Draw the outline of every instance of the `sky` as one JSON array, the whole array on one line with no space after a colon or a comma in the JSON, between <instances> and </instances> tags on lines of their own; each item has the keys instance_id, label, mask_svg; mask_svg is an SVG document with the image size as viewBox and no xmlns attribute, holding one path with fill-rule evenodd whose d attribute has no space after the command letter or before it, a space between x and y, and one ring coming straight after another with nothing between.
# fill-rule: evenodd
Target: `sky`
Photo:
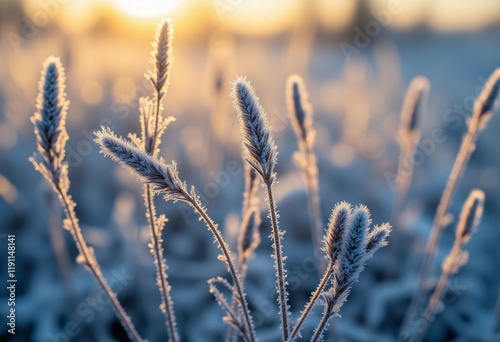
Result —
<instances>
[{"instance_id":1,"label":"sky","mask_svg":"<svg viewBox=\"0 0 500 342\"><path fill-rule=\"evenodd\" d=\"M196 20L211 18L244 33L265 34L272 34L288 28L294 21L301 20L305 17L317 21L325 27L335 29L348 26L355 10L355 1L349 0L184 0L24 0L27 10L33 14L41 11L57 13L61 10L73 23L84 20L86 16L92 16L95 12L104 10L117 16L133 17L139 21L156 20L160 17L167 16L181 17L186 21L195 24ZM477 30L488 25L500 23L500 1L496 0L370 0L374 8L372 15L382 13L389 14L388 23L392 27L406 29L424 23L436 30L448 32Z\"/></svg>"}]
</instances>

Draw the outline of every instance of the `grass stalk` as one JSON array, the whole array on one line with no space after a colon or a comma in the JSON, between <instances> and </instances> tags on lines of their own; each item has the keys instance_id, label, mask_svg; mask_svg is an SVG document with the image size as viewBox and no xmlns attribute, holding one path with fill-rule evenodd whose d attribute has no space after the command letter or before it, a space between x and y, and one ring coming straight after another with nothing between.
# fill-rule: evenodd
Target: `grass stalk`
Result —
<instances>
[{"instance_id":1,"label":"grass stalk","mask_svg":"<svg viewBox=\"0 0 500 342\"><path fill-rule=\"evenodd\" d=\"M275 266L277 274L278 299L282 324L282 337L285 342L289 337L289 326L288 322L289 318L288 295L286 288L286 272L284 268L284 261L281 241L283 234L280 230L278 224L278 215L272 189L272 183L266 181L265 185L267 190L267 196L269 208L269 215L271 221Z\"/></svg>"},{"instance_id":2,"label":"grass stalk","mask_svg":"<svg viewBox=\"0 0 500 342\"><path fill-rule=\"evenodd\" d=\"M340 309L347 300L353 284L357 281L366 261L380 248L387 244L386 239L390 232L391 227L387 224L376 226L369 232L369 227L371 223L370 214L367 207L360 205L353 209L348 203L341 203L336 206L330 219L329 228L325 237L325 249L330 266L333 270L332 285L327 291L322 292L324 299L324 315L317 327L312 340L314 341L322 338L323 333L327 326L328 320L332 317L339 314Z\"/></svg>"},{"instance_id":3,"label":"grass stalk","mask_svg":"<svg viewBox=\"0 0 500 342\"><path fill-rule=\"evenodd\" d=\"M74 203L66 193L57 185L56 189L64 209L69 225L70 230L80 253L77 261L85 266L96 280L99 285L104 291L128 336L132 341L137 342L144 341L137 332L129 316L128 316L118 300L115 294L111 289L103 276L99 266L93 254L93 250L87 246L80 229L74 210Z\"/></svg>"},{"instance_id":4,"label":"grass stalk","mask_svg":"<svg viewBox=\"0 0 500 342\"><path fill-rule=\"evenodd\" d=\"M139 99L141 134L140 138L133 134L128 134L136 146L152 157L156 157L160 151L161 137L170 122L174 121L173 117L163 118L162 113L163 109L162 100L166 93L169 81L172 58L173 27L170 19L162 20L158 25L153 43L153 50L151 54L151 63L154 68L145 75L150 82L154 91L154 98L143 97ZM173 308L174 304L170 294L171 287L168 282L167 265L163 256L162 237L162 231L167 220L164 215L157 216L154 201L154 193L149 185L145 183L143 194L147 220L149 225L151 241L150 250L153 256L156 269L157 281L161 298L161 303L160 307L165 316L165 322L169 339L174 342L179 340Z\"/></svg>"},{"instance_id":5,"label":"grass stalk","mask_svg":"<svg viewBox=\"0 0 500 342\"><path fill-rule=\"evenodd\" d=\"M475 148L475 142L480 132L484 129L492 114L495 100L497 96L500 85L500 69L497 69L490 77L475 103L473 113L468 122L468 129L463 139L445 188L438 206L430 237L425 248L424 259L418 278L416 291L415 291L403 322L403 330L411 314L415 312L421 305L422 297L426 290L425 283L431 271L431 269L438 246L440 236L445 225L447 214L457 186L464 171L470 157Z\"/></svg>"},{"instance_id":6,"label":"grass stalk","mask_svg":"<svg viewBox=\"0 0 500 342\"><path fill-rule=\"evenodd\" d=\"M327 327L329 319L331 318L333 314L334 304L331 302L327 301L322 318L320 322L316 328L314 334L311 339L311 342L315 342L323 340L322 339L323 334Z\"/></svg>"},{"instance_id":7,"label":"grass stalk","mask_svg":"<svg viewBox=\"0 0 500 342\"><path fill-rule=\"evenodd\" d=\"M32 119L35 129L35 133L37 140L37 152L30 159L36 170L40 172L52 187L63 207L66 218L63 223L65 229L70 231L79 251L77 262L84 265L93 276L108 298L120 322L131 340L135 342L143 341L112 290L107 283L95 258L93 249L87 246L81 231L74 209L76 205L68 194L70 185L68 165L64 160L66 144L69 137L65 126L69 101L66 101L64 69L59 59L54 57L49 57L45 62L39 87L40 91L37 100L37 109Z\"/></svg>"},{"instance_id":8,"label":"grass stalk","mask_svg":"<svg viewBox=\"0 0 500 342\"><path fill-rule=\"evenodd\" d=\"M101 152L126 167L137 176L140 181L151 186L152 191L156 193L163 194L166 201L182 201L190 205L205 223L210 232L213 234L218 247L223 254L218 259L225 262L232 279L234 288L238 298L244 319L244 325L246 330L242 332L243 337L250 342L255 342L256 337L244 291L242 282L236 267L234 260L231 256L230 248L224 240L217 226L208 215L195 192L193 187L190 192L187 191L186 184L179 179L175 163L167 165L161 160L155 158L133 144L115 136L109 129L104 129L100 132L96 133L96 141L101 145Z\"/></svg>"},{"instance_id":9,"label":"grass stalk","mask_svg":"<svg viewBox=\"0 0 500 342\"><path fill-rule=\"evenodd\" d=\"M298 335L302 326L306 319L309 313L317 302L317 300L323 291L333 273L334 264L329 263L328 267L316 289L313 293L310 300L306 305L300 316L289 337L288 341L293 341Z\"/></svg>"},{"instance_id":10,"label":"grass stalk","mask_svg":"<svg viewBox=\"0 0 500 342\"><path fill-rule=\"evenodd\" d=\"M272 230L271 235L274 252L273 257L275 265L279 308L281 318L282 340L287 341L289 334L289 319L288 294L286 288L286 271L284 265L284 260L281 241L283 238L283 233L280 229L278 223L278 215L272 189L276 176L274 172L274 168L276 164L277 148L271 135L271 128L268 122L267 115L261 105L253 87L245 78L239 77L233 84L233 89L232 94L234 105L240 119L240 125L243 136L244 158L259 175L267 191L267 196Z\"/></svg>"},{"instance_id":11,"label":"grass stalk","mask_svg":"<svg viewBox=\"0 0 500 342\"><path fill-rule=\"evenodd\" d=\"M151 239L151 252L155 260L155 263L157 275L157 281L159 288L162 302L161 309L165 315L167 331L169 337L169 341L175 342L179 340L175 319L175 315L173 307L173 302L170 295L170 286L167 279L168 276L166 271L167 267L165 260L163 256L162 240L160 235L161 231L158 224L153 199L154 196L152 191L150 185L145 185L144 195L146 204L148 221L150 225Z\"/></svg>"},{"instance_id":12,"label":"grass stalk","mask_svg":"<svg viewBox=\"0 0 500 342\"><path fill-rule=\"evenodd\" d=\"M243 284L246 277L247 260L252 256L254 251L260 243L259 227L261 223L260 216L260 212L258 208L259 199L256 195L260 181L254 169L247 163L245 166L245 188L243 196L242 215L242 219L239 230L238 245L238 267ZM236 330L229 326L226 335L225 342L231 342L235 341L237 337ZM232 294L231 308L234 312L237 308L236 293Z\"/></svg>"},{"instance_id":13,"label":"grass stalk","mask_svg":"<svg viewBox=\"0 0 500 342\"><path fill-rule=\"evenodd\" d=\"M464 245L468 242L477 229L481 219L483 212L485 193L476 189L471 192L463 207L459 222L456 229L456 236L454 244L450 253L443 263L443 271L436 287L433 292L425 309L423 317L426 322L423 326L423 329L418 329L412 341L419 342L424 338L427 331L436 314L437 309L445 290L446 285L450 277L454 274L458 272L459 268L467 262L468 258L468 253L463 250Z\"/></svg>"},{"instance_id":14,"label":"grass stalk","mask_svg":"<svg viewBox=\"0 0 500 342\"><path fill-rule=\"evenodd\" d=\"M399 133L400 156L396 179L395 189L395 196L392 217L392 222L396 223L406 202L408 190L413 174L413 165L405 172L404 168L408 164L413 164L411 161L413 157L421 135L418 123L423 115L427 104L427 100L429 92L429 82L424 76L420 76L413 79L408 89L404 102L401 114L401 121Z\"/></svg>"},{"instance_id":15,"label":"grass stalk","mask_svg":"<svg viewBox=\"0 0 500 342\"><path fill-rule=\"evenodd\" d=\"M200 216L214 236L226 262L230 274L233 280L237 295L243 314L247 331L246 336L242 336L248 341L255 342L256 338L247 302L246 303L242 280L237 270L233 259L230 252L229 247L222 237L222 235L206 212L204 208L199 204L197 200L191 197L187 197L190 199L189 203Z\"/></svg>"},{"instance_id":16,"label":"grass stalk","mask_svg":"<svg viewBox=\"0 0 500 342\"><path fill-rule=\"evenodd\" d=\"M329 279L332 277L335 265L339 254L344 243L352 209L351 205L345 202L342 202L336 205L331 215L326 234L323 239L324 245L323 251L324 251L328 260L328 266L316 290L315 290L293 329L289 339L289 341L293 341L295 337L299 337L301 326L305 321L310 311L311 311L320 295L323 291Z\"/></svg>"},{"instance_id":17,"label":"grass stalk","mask_svg":"<svg viewBox=\"0 0 500 342\"><path fill-rule=\"evenodd\" d=\"M320 254L322 240L323 226L319 193L318 188L318 175L317 160L314 151L314 146L316 133L313 127L313 115L312 106L309 101L309 95L305 87L303 79L297 75L292 75L287 78L286 93L287 107L294 131L298 142L299 150L294 156L297 165L301 173L306 186L307 200L313 238L313 242L315 247L315 255L320 264L321 273L325 268L324 261Z\"/></svg>"}]
</instances>

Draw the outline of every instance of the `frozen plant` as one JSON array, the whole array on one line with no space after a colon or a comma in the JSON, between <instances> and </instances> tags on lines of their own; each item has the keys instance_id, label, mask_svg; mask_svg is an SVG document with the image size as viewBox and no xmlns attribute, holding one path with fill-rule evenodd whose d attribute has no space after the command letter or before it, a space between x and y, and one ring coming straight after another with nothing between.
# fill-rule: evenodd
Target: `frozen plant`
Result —
<instances>
[{"instance_id":1,"label":"frozen plant","mask_svg":"<svg viewBox=\"0 0 500 342\"><path fill-rule=\"evenodd\" d=\"M325 248L329 265L322 282L326 284L326 277L332 276L332 286L322 293L324 304L323 318L318 325L311 341L320 341L331 317L339 315L341 308L346 301L352 286L357 280L364 267L365 262L381 247L387 244L386 240L392 228L387 224L376 226L370 231L369 227L371 223L370 214L368 208L361 205L353 208L345 202L338 205L333 212L325 239ZM318 293L315 293L310 301L313 305Z\"/></svg>"},{"instance_id":2,"label":"frozen plant","mask_svg":"<svg viewBox=\"0 0 500 342\"><path fill-rule=\"evenodd\" d=\"M232 326L237 328L242 337L247 341L256 341L255 333L244 291L242 281L228 244L224 240L222 234L217 225L209 216L195 191L193 186L189 192L186 184L180 180L175 163L168 165L162 160L151 156L130 143L118 137L108 129L104 129L96 134L96 140L101 147L101 152L126 167L145 184L149 184L154 192L164 195L165 201L182 201L190 205L205 223L209 231L213 234L218 246L222 253L219 258L227 267L233 281L233 286L226 281L222 282L231 288L231 292L235 293L239 308L242 313L241 317L229 311Z\"/></svg>"},{"instance_id":3,"label":"frozen plant","mask_svg":"<svg viewBox=\"0 0 500 342\"><path fill-rule=\"evenodd\" d=\"M299 150L294 155L294 159L300 171L306 186L309 214L313 239L318 254L321 244L323 224L318 186L318 176L317 159L314 150L315 139L316 133L313 126L313 112L311 103L309 101L309 95L306 89L303 79L298 75L292 75L287 78L286 91L287 108L298 143Z\"/></svg>"},{"instance_id":4,"label":"frozen plant","mask_svg":"<svg viewBox=\"0 0 500 342\"><path fill-rule=\"evenodd\" d=\"M425 286L425 282L431 272L434 259L438 246L440 236L443 229L447 226L446 220L447 214L452 201L455 190L468 162L469 159L475 148L475 142L479 134L487 125L493 113L495 101L498 95L500 87L500 68L495 70L488 80L479 96L475 101L472 115L467 122L467 131L462 140L460 148L439 203L435 217L431 233L426 245L423 263L419 274L417 288L413 296L401 329L404 330L408 322L410 315L418 309L421 305L423 295L426 291Z\"/></svg>"},{"instance_id":5,"label":"frozen plant","mask_svg":"<svg viewBox=\"0 0 500 342\"><path fill-rule=\"evenodd\" d=\"M415 154L415 150L419 142L421 134L419 123L425 111L430 87L428 79L422 76L413 79L407 91L401 114L401 120L398 137L400 148L400 157L395 183L396 190L393 209L393 219L396 223L406 201L406 197L413 173L413 167L411 163Z\"/></svg>"},{"instance_id":6,"label":"frozen plant","mask_svg":"<svg viewBox=\"0 0 500 342\"><path fill-rule=\"evenodd\" d=\"M229 342L238 340L237 334L246 342L256 342L257 338L244 287L247 263L260 244L260 218L258 189L260 184L265 189L271 225L271 234L281 325L282 342L293 341L300 336L300 329L320 297L323 297L325 306L324 316L314 333L313 342L321 338L331 317L339 314L340 309L347 299L352 285L357 279L366 261L379 248L385 245L391 227L387 223L370 229L371 222L368 209L363 206L354 207L344 202L338 204L333 211L326 232L318 231L321 221L319 203L316 158L313 152L314 132L312 125L311 108L302 80L297 76L291 77L288 84L289 109L293 119L299 143L299 152L296 157L307 184L313 229L317 239L321 237L327 265L321 280L295 325L291 325L288 298L285 262L282 243L284 232L279 226L279 214L272 190L277 178L275 171L277 151L266 114L253 88L245 78L240 77L233 83L232 98L240 120L243 138L243 156L246 161L242 216L237 246L238 258L234 257L217 224L212 220L193 187L189 189L179 176L175 162L168 164L160 157L161 137L173 117L163 117L163 100L168 86L172 56L173 27L170 20L164 20L158 26L153 46L152 60L153 68L146 76L153 86L153 98L144 97L139 100L141 135L129 134L129 141L119 137L108 128L103 127L96 135L95 139L104 154L125 167L143 183L146 215L150 230L151 242L149 246L155 262L157 283L161 296L161 309L165 316L169 341L179 341L169 283L167 279L167 266L164 258L161 233L167 220L164 215L157 215L153 196L160 194L167 201L188 203L212 234L221 253L217 258L226 265L231 280L219 277L208 280L209 290L226 313L223 319L229 326L226 338ZM104 278L91 248L85 242L74 210L75 205L69 194L68 164L64 162L65 148L68 137L65 126L68 104L64 89L64 71L58 58L50 57L45 64L36 111L33 117L38 151L30 160L51 185L58 195L66 214L64 225L72 234L79 251L78 262L86 266L107 295L121 323L132 341L143 341ZM224 296L222 289L229 290L231 301Z\"/></svg>"},{"instance_id":7,"label":"frozen plant","mask_svg":"<svg viewBox=\"0 0 500 342\"><path fill-rule=\"evenodd\" d=\"M280 230L278 219L279 216L273 194L273 187L276 177L274 170L276 162L277 148L273 139L270 135L271 129L268 122L267 115L261 106L253 88L245 78L240 77L234 82L232 94L234 105L240 119L240 125L243 136L244 153L245 159L250 165L260 176L267 191L267 199L269 207L269 217L271 221L272 232L271 237L273 241L275 268L277 276L278 302L281 318L282 338L286 341L289 335L289 316L288 293L286 289L286 272L281 242L285 233Z\"/></svg>"},{"instance_id":8,"label":"frozen plant","mask_svg":"<svg viewBox=\"0 0 500 342\"><path fill-rule=\"evenodd\" d=\"M484 192L475 188L470 194L463 206L459 221L456 228L455 237L455 241L451 251L442 264L442 273L424 312L424 322L420 324L423 328L417 330L412 341L419 342L423 339L428 328L437 313L438 307L445 292L447 283L450 277L458 272L461 267L468 261L468 252L463 250L464 245L469 241L478 228L483 212L485 196Z\"/></svg>"},{"instance_id":9,"label":"frozen plant","mask_svg":"<svg viewBox=\"0 0 500 342\"><path fill-rule=\"evenodd\" d=\"M146 78L151 82L154 92L154 98L143 97L139 99L141 133L140 138L133 134L128 135L136 145L150 155L157 156L160 150L161 137L169 124L175 119L171 117L164 118L162 114L163 110L162 100L166 93L169 82L172 59L173 27L171 20L163 20L158 25L154 41L151 62L154 69L146 74ZM170 287L167 276L167 265L163 256L162 237L162 231L168 219L163 215L157 216L154 201L154 195L150 184L144 184L144 201L146 209L146 217L149 224L151 241L149 246L154 259L157 272L157 283L159 287L162 302L160 307L165 316L168 335L170 341L175 342L179 340L173 306L173 301L170 295Z\"/></svg>"},{"instance_id":10,"label":"frozen plant","mask_svg":"<svg viewBox=\"0 0 500 342\"><path fill-rule=\"evenodd\" d=\"M66 144L69 137L65 127L69 102L66 98L64 69L59 59L55 57L48 57L43 66L42 78L39 85L39 94L37 99L36 110L32 118L37 139L37 152L30 159L36 170L40 172L52 187L64 209L65 215L64 226L72 235L79 252L77 262L85 266L95 279L110 301L119 320L131 340L136 342L143 341L112 290L103 276L99 265L95 257L93 249L87 245L82 233L75 211L76 204L69 194L70 181L68 175L68 164L64 161Z\"/></svg>"}]
</instances>

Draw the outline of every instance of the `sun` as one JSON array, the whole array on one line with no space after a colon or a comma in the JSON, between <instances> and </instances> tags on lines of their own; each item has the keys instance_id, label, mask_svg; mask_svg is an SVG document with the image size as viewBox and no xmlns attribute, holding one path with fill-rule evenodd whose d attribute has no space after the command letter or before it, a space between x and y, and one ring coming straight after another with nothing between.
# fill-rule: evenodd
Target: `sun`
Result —
<instances>
[{"instance_id":1,"label":"sun","mask_svg":"<svg viewBox=\"0 0 500 342\"><path fill-rule=\"evenodd\" d=\"M113 0L118 7L125 12L132 15L145 18L152 18L161 17L171 12L176 8L177 8L182 0Z\"/></svg>"}]
</instances>

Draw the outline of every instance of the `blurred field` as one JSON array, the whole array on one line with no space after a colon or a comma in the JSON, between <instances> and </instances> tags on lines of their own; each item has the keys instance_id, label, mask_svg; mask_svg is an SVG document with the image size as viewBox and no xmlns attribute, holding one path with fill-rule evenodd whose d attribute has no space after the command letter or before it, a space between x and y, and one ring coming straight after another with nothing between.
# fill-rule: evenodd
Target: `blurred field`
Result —
<instances>
[{"instance_id":1,"label":"blurred field","mask_svg":"<svg viewBox=\"0 0 500 342\"><path fill-rule=\"evenodd\" d=\"M319 280L313 254L304 186L291 156L297 147L285 107L285 80L290 73L300 73L305 79L314 109L323 217L325 223L335 203L343 200L369 206L375 223L390 221L394 190L389 176L397 170L399 150L396 138L402 101L410 80L417 75L425 75L431 83L428 111L422 121L422 144L402 223L393 229L400 235L401 255L395 255L390 245L369 261L335 325L341 341L397 341L397 333L415 285L422 254L436 210L476 96L493 70L500 66L500 5L495 1L401 1L401 9L391 12L387 1L341 1L333 5L326 1L262 2L218 0L187 2L164 14L172 17L175 29L173 73L164 105L167 115L176 116L163 138L162 158L177 161L181 176L198 189L210 214L220 224L228 240L234 245L241 207L243 179L239 124L229 96L230 81L244 74L255 87L270 118L279 151L277 197L284 231L292 309L296 317ZM139 131L137 99L152 92L143 76L147 69L157 18L128 13L111 1L6 1L0 1L0 206L1 278L5 282L4 234L17 234L17 335L11 336L2 322L0 337L1 341L123 341L126 336L108 305L92 306L100 291L86 271L74 261L77 252L71 237L60 226L60 210L46 183L27 160L35 150L35 139L29 118L33 113L42 63L48 55L60 56L66 68L69 106L67 159L70 164L71 194L78 205L76 211L89 245L93 246L107 279L117 279L123 286L118 296L140 332L151 341L167 340L152 260L147 244L149 238L141 195L142 185L124 170L99 154L92 135L101 125L110 126L121 135ZM469 261L451 283L444 310L433 322L425 341L500 341L493 331L495 304L499 295L500 242L500 156L498 152L500 120L497 114L480 137L450 209L455 218L472 187L486 192L486 206L480 229L469 244ZM166 204L157 198L158 209L169 217L164 234L164 245L180 332L184 341L220 341L226 329L220 318L224 315L209 292L206 280L227 271L216 259L217 251L207 230L183 204ZM279 322L265 204L262 200L262 243L248 268L247 292L261 341L279 341ZM448 228L440 242L439 266L453 244L454 229ZM304 336L309 336L321 314L319 307L305 326ZM60 252L69 254L62 272L53 249L58 240ZM0 316L7 316L5 288L0 296ZM71 339L65 330L74 321L78 332ZM435 128L443 129L444 141L435 141ZM387 276L387 267L395 267L395 277ZM387 26L377 18L388 13Z\"/></svg>"}]
</instances>

